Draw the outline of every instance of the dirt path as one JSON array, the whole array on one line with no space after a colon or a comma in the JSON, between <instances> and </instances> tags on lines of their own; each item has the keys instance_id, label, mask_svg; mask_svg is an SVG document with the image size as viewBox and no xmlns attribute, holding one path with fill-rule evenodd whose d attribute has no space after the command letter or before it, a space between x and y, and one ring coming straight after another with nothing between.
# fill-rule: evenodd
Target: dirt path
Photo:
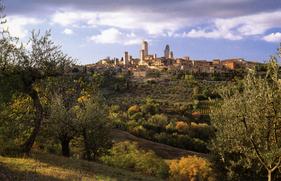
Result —
<instances>
[{"instance_id":1,"label":"dirt path","mask_svg":"<svg viewBox=\"0 0 281 181\"><path fill-rule=\"evenodd\" d=\"M151 141L141 138L135 136L127 132L119 130L114 129L112 132L113 138L117 142L126 140L133 141L137 142L140 147L147 150L151 150L153 151L159 156L165 159L175 159L179 158L183 156L194 155L207 158L208 156L207 154L199 153L182 149L163 144Z\"/></svg>"}]
</instances>

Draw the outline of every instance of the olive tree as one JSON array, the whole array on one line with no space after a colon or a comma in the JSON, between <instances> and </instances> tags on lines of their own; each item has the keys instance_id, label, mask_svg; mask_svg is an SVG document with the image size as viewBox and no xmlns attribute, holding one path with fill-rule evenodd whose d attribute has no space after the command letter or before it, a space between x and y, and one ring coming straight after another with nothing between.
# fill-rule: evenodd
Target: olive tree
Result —
<instances>
[{"instance_id":1,"label":"olive tree","mask_svg":"<svg viewBox=\"0 0 281 181\"><path fill-rule=\"evenodd\" d=\"M111 146L110 132L111 128L111 124L108 118L107 108L100 96L96 95L97 96L90 96L86 95L81 97L80 97L78 106L76 106L76 114L79 124L79 131L83 139L84 143L84 158L88 160L94 160L104 152Z\"/></svg>"},{"instance_id":2,"label":"olive tree","mask_svg":"<svg viewBox=\"0 0 281 181\"><path fill-rule=\"evenodd\" d=\"M53 136L60 141L61 147L61 151L63 156L68 157L70 156L70 142L78 133L78 122L76 118L75 112L73 108L74 107L66 108L63 102L63 100L61 96L55 96L52 101L50 107L51 107L50 116L48 119L49 120L48 122L49 124L47 128L47 132L52 134L53 132Z\"/></svg>"},{"instance_id":3,"label":"olive tree","mask_svg":"<svg viewBox=\"0 0 281 181\"><path fill-rule=\"evenodd\" d=\"M279 77L279 66L276 62L278 57L273 57L269 63L267 76L263 77L258 77L254 72L250 72L244 79L242 82L242 86L223 89L222 95L223 101L219 107L213 108L211 116L212 123L216 129L216 136L212 143L211 147L219 156L220 160L224 163L236 164L248 169L253 167L255 165L259 165L261 169L267 172L268 181L271 181L273 173L281 167L281 83Z\"/></svg>"},{"instance_id":4,"label":"olive tree","mask_svg":"<svg viewBox=\"0 0 281 181\"><path fill-rule=\"evenodd\" d=\"M73 61L61 51L60 47L55 45L53 41L50 40L50 30L43 35L38 32L33 32L28 45L25 46L9 36L3 35L0 40L0 81L1 85L0 89L0 97L8 99L13 95L17 93L21 93L29 96L32 100L35 111L35 114L33 130L28 138L21 146L21 151L28 154L29 153L38 134L40 129L43 118L43 109L36 85L46 78L60 76L67 72Z\"/></svg>"}]
</instances>

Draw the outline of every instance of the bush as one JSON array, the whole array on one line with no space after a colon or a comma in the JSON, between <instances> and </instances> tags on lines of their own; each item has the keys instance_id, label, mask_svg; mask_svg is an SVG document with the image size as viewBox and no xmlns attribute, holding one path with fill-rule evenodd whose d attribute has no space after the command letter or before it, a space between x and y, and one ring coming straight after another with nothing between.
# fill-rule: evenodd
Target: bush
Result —
<instances>
[{"instance_id":1,"label":"bush","mask_svg":"<svg viewBox=\"0 0 281 181\"><path fill-rule=\"evenodd\" d=\"M162 177L163 178L168 176L168 166L165 162L165 161L155 155L155 153L151 151L146 151L139 149L138 148L136 143L126 141L124 142L117 143L109 150L109 154L105 156L101 157L101 161L106 164L112 166L120 168L129 169L135 171L141 172L144 174L153 176Z\"/></svg>"},{"instance_id":2,"label":"bush","mask_svg":"<svg viewBox=\"0 0 281 181\"><path fill-rule=\"evenodd\" d=\"M131 116L139 112L140 112L140 107L138 105L134 105L132 106L128 109L128 113L130 117Z\"/></svg>"},{"instance_id":3,"label":"bush","mask_svg":"<svg viewBox=\"0 0 281 181\"><path fill-rule=\"evenodd\" d=\"M146 98L145 103L146 104L144 104L140 107L141 111L145 114L149 114L151 115L156 114L159 110L159 104L155 102L155 101L150 98Z\"/></svg>"},{"instance_id":4,"label":"bush","mask_svg":"<svg viewBox=\"0 0 281 181\"><path fill-rule=\"evenodd\" d=\"M189 129L190 126L185 122L181 121L177 121L179 122L176 122L176 130L181 133L187 133Z\"/></svg>"},{"instance_id":5,"label":"bush","mask_svg":"<svg viewBox=\"0 0 281 181\"><path fill-rule=\"evenodd\" d=\"M199 138L206 141L209 140L212 135L213 135L214 131L212 127L205 123L197 123L199 124L192 122L191 124L192 136L198 138Z\"/></svg>"},{"instance_id":6,"label":"bush","mask_svg":"<svg viewBox=\"0 0 281 181\"><path fill-rule=\"evenodd\" d=\"M162 127L165 127L168 123L168 119L166 115L162 114L158 114L151 116L149 120L148 119L148 123L149 123L156 126L164 128Z\"/></svg>"},{"instance_id":7,"label":"bush","mask_svg":"<svg viewBox=\"0 0 281 181\"><path fill-rule=\"evenodd\" d=\"M139 122L140 121L143 119L143 114L140 112L138 112L130 116L130 118Z\"/></svg>"},{"instance_id":8,"label":"bush","mask_svg":"<svg viewBox=\"0 0 281 181\"><path fill-rule=\"evenodd\" d=\"M179 160L175 160L171 161L169 167L170 167L170 171L171 180L183 181L190 180L204 180L211 181L216 180L215 177L214 169L213 169L211 164L208 160L195 156L189 156L187 157L183 157Z\"/></svg>"},{"instance_id":9,"label":"bush","mask_svg":"<svg viewBox=\"0 0 281 181\"><path fill-rule=\"evenodd\" d=\"M112 127L118 129L123 130L127 130L127 124L119 119L115 120L112 122Z\"/></svg>"}]
</instances>

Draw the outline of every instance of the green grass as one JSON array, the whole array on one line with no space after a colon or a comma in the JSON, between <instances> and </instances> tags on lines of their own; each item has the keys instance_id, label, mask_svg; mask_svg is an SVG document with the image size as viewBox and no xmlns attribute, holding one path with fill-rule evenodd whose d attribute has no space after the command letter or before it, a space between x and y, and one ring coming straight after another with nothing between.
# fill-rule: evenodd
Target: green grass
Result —
<instances>
[{"instance_id":1,"label":"green grass","mask_svg":"<svg viewBox=\"0 0 281 181\"><path fill-rule=\"evenodd\" d=\"M22 158L4 157L0 156L0 180L13 180L27 181L31 180L42 181L56 181L67 180L76 181L80 180L87 181L93 180L124 181L128 180L137 181L148 181L159 180L161 179L140 175L140 174L121 169L114 168L94 162L90 162L82 160L70 159L59 156L39 153L36 153L31 156L33 157Z\"/></svg>"}]
</instances>

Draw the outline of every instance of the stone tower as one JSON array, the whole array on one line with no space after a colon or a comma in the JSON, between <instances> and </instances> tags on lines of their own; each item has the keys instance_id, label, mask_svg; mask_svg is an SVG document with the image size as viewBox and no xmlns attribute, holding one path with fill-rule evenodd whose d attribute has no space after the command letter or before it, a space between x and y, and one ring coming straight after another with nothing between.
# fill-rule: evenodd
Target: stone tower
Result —
<instances>
[{"instance_id":1,"label":"stone tower","mask_svg":"<svg viewBox=\"0 0 281 181\"><path fill-rule=\"evenodd\" d=\"M145 56L145 50L142 49L140 52L140 65L143 65L144 64Z\"/></svg>"},{"instance_id":2,"label":"stone tower","mask_svg":"<svg viewBox=\"0 0 281 181\"><path fill-rule=\"evenodd\" d=\"M164 52L164 56L165 58L169 58L170 53L170 49L169 45L166 45Z\"/></svg>"},{"instance_id":3,"label":"stone tower","mask_svg":"<svg viewBox=\"0 0 281 181\"><path fill-rule=\"evenodd\" d=\"M143 41L142 44L142 50L144 50L144 55L145 57L148 56L148 42L147 41Z\"/></svg>"},{"instance_id":4,"label":"stone tower","mask_svg":"<svg viewBox=\"0 0 281 181\"><path fill-rule=\"evenodd\" d=\"M174 59L173 51L170 51L169 56L170 59Z\"/></svg>"},{"instance_id":5,"label":"stone tower","mask_svg":"<svg viewBox=\"0 0 281 181\"><path fill-rule=\"evenodd\" d=\"M124 65L128 65L129 59L129 55L127 51L124 53L124 60L123 58Z\"/></svg>"}]
</instances>

